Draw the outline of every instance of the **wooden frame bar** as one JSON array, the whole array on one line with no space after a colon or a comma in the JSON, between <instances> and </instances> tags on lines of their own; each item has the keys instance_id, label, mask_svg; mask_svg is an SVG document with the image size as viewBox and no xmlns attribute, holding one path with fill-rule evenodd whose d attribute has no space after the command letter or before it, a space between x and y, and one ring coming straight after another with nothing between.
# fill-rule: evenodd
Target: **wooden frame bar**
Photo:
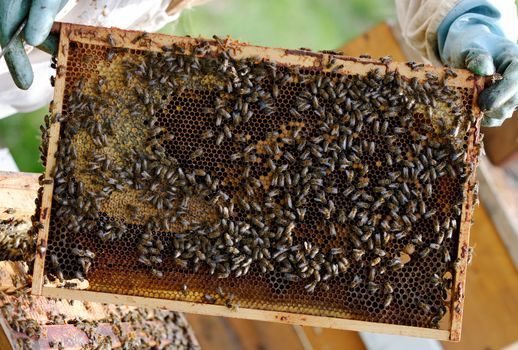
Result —
<instances>
[{"instance_id":1,"label":"wooden frame bar","mask_svg":"<svg viewBox=\"0 0 518 350\"><path fill-rule=\"evenodd\" d=\"M450 340L455 341L461 341L461 336L462 322L465 293L466 278L469 255L469 240L472 217L476 197L475 189L478 185L476 179L474 170L464 188L464 195L465 201L462 209L459 236L459 242L457 250L457 256L454 264L455 268L453 279L452 296L452 303L450 311L452 319L451 318ZM480 133L479 134L481 118L476 121L477 132L473 133L470 138L467 152L469 161L475 170L478 165L478 149ZM473 113L479 114L480 111L475 104Z\"/></svg>"},{"instance_id":2,"label":"wooden frame bar","mask_svg":"<svg viewBox=\"0 0 518 350\"><path fill-rule=\"evenodd\" d=\"M48 236L52 199L54 186L52 182L44 185L40 215L40 222L44 224L44 228L38 231L38 235L37 244L46 244ZM49 134L48 152L47 156L45 174L45 179L53 179L54 175L56 161L55 154L57 150L59 136L60 132L60 122L51 123ZM54 118L57 114L62 112L63 99L65 84L65 67L59 66L60 73L55 81L54 100L53 99L52 114ZM41 289L44 283L43 278L44 262L46 252L42 254L36 254L34 268L32 290L33 294L41 295ZM62 62L66 59L68 52L68 39L66 30L66 26L61 26L60 31L60 38L58 54L58 62Z\"/></svg>"},{"instance_id":3,"label":"wooden frame bar","mask_svg":"<svg viewBox=\"0 0 518 350\"><path fill-rule=\"evenodd\" d=\"M450 331L440 330L371 322L346 319L281 312L239 308L239 318L299 325L351 330L428 338L443 340L449 340ZM159 299L134 296L95 292L82 290L62 289L44 286L42 291L45 296L91 301L100 301L107 303L141 306L156 308L165 308L181 312L228 317L236 317L237 313L223 305L218 305Z\"/></svg>"},{"instance_id":4,"label":"wooden frame bar","mask_svg":"<svg viewBox=\"0 0 518 350\"><path fill-rule=\"evenodd\" d=\"M241 308L239 313L229 310L225 306L122 295L44 286L44 263L45 255L36 255L32 293L38 295L132 305L169 308L176 311L259 320L295 324L413 336L456 341L460 340L468 253L469 231L473 206L473 195L475 183L475 170L477 162L480 112L475 103L478 94L484 86L485 80L465 70L456 70L457 77L447 79L449 86L469 89L473 96L472 111L477 120L468 147L468 159L473 165L469 180L464 188L465 202L462 211L458 251L456 269L454 273L454 287L452 291L452 309L449 330L440 330L317 316ZM108 46L106 39L109 33L115 46L139 50L159 51L163 45L169 44L172 37L160 34L152 34L141 40L141 32L82 26L62 23L60 27L60 39L58 59L58 74L56 78L54 101L52 114L61 113L64 93L66 70L66 61L69 43L73 41ZM303 67L324 67L330 58L327 54L304 51L252 46L241 43L233 43L235 58L257 56L267 57L283 64L296 64ZM444 74L443 69L427 66L422 70L414 71L404 63L393 62L383 63L369 59L363 59L339 56L334 63L344 65L338 72L348 74L363 74L377 67L383 72L397 70L402 75L424 79L426 72L433 72L441 78ZM53 187L51 183L44 186L40 220L44 227L38 234L38 243L45 243L48 237ZM54 155L57 149L60 127L59 123L51 124L45 179L52 179L56 161ZM195 43L196 39L183 37L174 39L180 43ZM358 63L362 64L360 69Z\"/></svg>"}]
</instances>

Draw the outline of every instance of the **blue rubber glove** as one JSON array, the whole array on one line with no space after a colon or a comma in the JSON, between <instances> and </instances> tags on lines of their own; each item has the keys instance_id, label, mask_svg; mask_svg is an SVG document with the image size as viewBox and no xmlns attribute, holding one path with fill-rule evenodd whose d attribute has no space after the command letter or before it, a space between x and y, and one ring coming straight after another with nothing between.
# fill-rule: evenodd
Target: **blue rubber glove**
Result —
<instances>
[{"instance_id":1,"label":"blue rubber glove","mask_svg":"<svg viewBox=\"0 0 518 350\"><path fill-rule=\"evenodd\" d=\"M461 0L449 13L439 26L437 34L439 55L443 63L458 68L466 68L475 73L482 76L491 75L496 72L502 75L503 79L483 91L480 95L478 101L479 106L484 112L483 126L500 126L506 119L511 117L518 104L518 45L506 38L502 30L501 15L497 7L487 0ZM517 26L518 23L506 24Z\"/></svg>"},{"instance_id":2,"label":"blue rubber glove","mask_svg":"<svg viewBox=\"0 0 518 350\"><path fill-rule=\"evenodd\" d=\"M56 15L62 7L66 4L67 0L0 0L0 44L2 47L8 43L16 30L26 17L28 16L27 24L22 32L26 42L31 45L39 47L48 52L52 53L57 50L57 37L48 37ZM33 81L33 71L23 45L22 38L18 38L6 53L4 57L12 77L17 86L22 89L28 89L31 85Z\"/></svg>"}]
</instances>

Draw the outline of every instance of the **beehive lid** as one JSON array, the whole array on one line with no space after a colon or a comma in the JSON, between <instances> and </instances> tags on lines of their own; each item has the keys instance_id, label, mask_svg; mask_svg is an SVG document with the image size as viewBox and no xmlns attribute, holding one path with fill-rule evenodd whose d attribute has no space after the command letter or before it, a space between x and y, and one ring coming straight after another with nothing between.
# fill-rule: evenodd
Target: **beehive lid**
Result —
<instances>
[{"instance_id":1,"label":"beehive lid","mask_svg":"<svg viewBox=\"0 0 518 350\"><path fill-rule=\"evenodd\" d=\"M169 307L183 311L459 340L469 228L473 205L474 170L477 162L479 112L474 103L481 80L467 72L364 58L343 57L337 54L250 46L226 38L198 39L62 24L52 115L45 135L46 175L42 200L39 242L48 248L36 259L34 289L37 294ZM76 279L75 288L63 288L61 278ZM43 287L43 273L55 281Z\"/></svg>"}]
</instances>

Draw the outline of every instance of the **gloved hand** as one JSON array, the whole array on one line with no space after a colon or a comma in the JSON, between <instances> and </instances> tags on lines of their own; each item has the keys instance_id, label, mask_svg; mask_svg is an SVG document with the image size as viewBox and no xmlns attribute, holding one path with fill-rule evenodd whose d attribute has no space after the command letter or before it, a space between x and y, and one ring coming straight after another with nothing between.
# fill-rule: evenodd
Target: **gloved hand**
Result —
<instances>
[{"instance_id":1,"label":"gloved hand","mask_svg":"<svg viewBox=\"0 0 518 350\"><path fill-rule=\"evenodd\" d=\"M57 37L48 37L56 15L62 7L66 4L67 0L0 0L0 44L2 47L6 45L12 37L15 31L28 15L28 21L22 33L27 43L34 46L38 46L51 54L57 50ZM17 86L22 89L27 89L31 86L33 79L33 73L31 65L23 46L22 39L19 36L4 56L13 79Z\"/></svg>"},{"instance_id":2,"label":"gloved hand","mask_svg":"<svg viewBox=\"0 0 518 350\"><path fill-rule=\"evenodd\" d=\"M502 75L503 79L483 91L480 95L478 101L479 106L484 112L483 126L500 126L506 119L511 117L518 104L518 45L505 37L502 25L509 25L518 26L518 23L502 23L500 11L487 0L461 0L450 12L441 23L437 33L439 54L443 63L458 68L466 68L475 73L482 76L491 75L496 72Z\"/></svg>"}]
</instances>

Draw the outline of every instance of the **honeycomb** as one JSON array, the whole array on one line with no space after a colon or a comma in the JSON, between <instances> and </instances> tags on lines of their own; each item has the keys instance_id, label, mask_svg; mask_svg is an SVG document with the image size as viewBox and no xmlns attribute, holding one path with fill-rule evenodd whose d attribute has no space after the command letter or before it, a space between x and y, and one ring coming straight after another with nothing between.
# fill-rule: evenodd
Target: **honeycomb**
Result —
<instances>
[{"instance_id":1,"label":"honeycomb","mask_svg":"<svg viewBox=\"0 0 518 350\"><path fill-rule=\"evenodd\" d=\"M411 66L405 76L391 66L389 60L349 59L331 52L291 51L303 60L309 58L320 64L292 64L276 58L247 53L249 46L216 37L210 40L168 37L169 42L155 50L138 48L110 35L94 42L71 39L64 60L57 63L57 79L64 79L63 109L48 122L60 124L58 148L53 174L53 195L44 272L50 280L87 279L90 291L224 305L239 312L239 307L433 328L448 328L461 224L469 179L473 174L473 135L477 131L473 89L448 84L458 75L453 70ZM151 40L143 34L132 41Z\"/></svg>"},{"instance_id":2,"label":"honeycomb","mask_svg":"<svg viewBox=\"0 0 518 350\"><path fill-rule=\"evenodd\" d=\"M179 349L186 349L195 350L200 349L197 339L193 336L193 331L183 315L179 313L161 310L153 310L142 308L98 304L94 303L74 304L74 308L62 300L40 297L33 298L30 294L30 288L23 277L18 274L15 285L6 292L7 286L3 285L4 290L0 292L0 318L5 325L4 332L11 336L17 350L50 349L69 349L73 348L92 349L160 349L164 350ZM78 336L77 331L84 332L82 336ZM67 325L73 329L66 329Z\"/></svg>"}]
</instances>

